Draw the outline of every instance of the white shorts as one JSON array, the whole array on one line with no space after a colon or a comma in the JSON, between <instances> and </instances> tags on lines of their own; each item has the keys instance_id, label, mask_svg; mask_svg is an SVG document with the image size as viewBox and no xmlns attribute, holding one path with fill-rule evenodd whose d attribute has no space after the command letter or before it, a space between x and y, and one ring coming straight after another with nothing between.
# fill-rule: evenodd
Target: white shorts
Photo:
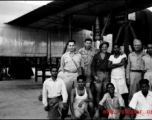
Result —
<instances>
[{"instance_id":1,"label":"white shorts","mask_svg":"<svg viewBox=\"0 0 152 120\"><path fill-rule=\"evenodd\" d=\"M111 78L111 83L113 83L115 87L115 92L117 92L121 94L128 93L128 88L127 87L125 78Z\"/></svg>"}]
</instances>

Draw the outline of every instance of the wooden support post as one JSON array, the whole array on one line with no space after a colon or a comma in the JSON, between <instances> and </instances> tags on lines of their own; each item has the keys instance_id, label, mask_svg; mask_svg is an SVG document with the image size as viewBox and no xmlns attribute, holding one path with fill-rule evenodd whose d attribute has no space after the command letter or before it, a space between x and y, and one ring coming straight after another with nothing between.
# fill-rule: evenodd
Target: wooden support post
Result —
<instances>
[{"instance_id":1,"label":"wooden support post","mask_svg":"<svg viewBox=\"0 0 152 120\"><path fill-rule=\"evenodd\" d=\"M42 69L42 83L44 83L45 79L45 66L43 66Z\"/></svg>"},{"instance_id":2,"label":"wooden support post","mask_svg":"<svg viewBox=\"0 0 152 120\"><path fill-rule=\"evenodd\" d=\"M37 58L35 58L35 82L37 82L37 77L38 79L37 75L38 77L38 67L37 62Z\"/></svg>"}]
</instances>

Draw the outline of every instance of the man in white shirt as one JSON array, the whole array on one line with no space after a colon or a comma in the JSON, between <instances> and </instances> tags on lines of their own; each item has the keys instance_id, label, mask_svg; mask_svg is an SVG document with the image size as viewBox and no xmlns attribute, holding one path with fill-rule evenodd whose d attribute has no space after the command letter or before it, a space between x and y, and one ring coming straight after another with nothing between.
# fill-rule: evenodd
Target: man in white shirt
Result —
<instances>
[{"instance_id":1,"label":"man in white shirt","mask_svg":"<svg viewBox=\"0 0 152 120\"><path fill-rule=\"evenodd\" d=\"M43 84L43 101L42 101L45 107L44 109L47 111L48 111L48 115L49 119L56 119L60 117L60 115L63 120L66 116L67 111L68 109L67 102L68 96L65 84L63 80L59 78L57 78L58 71L57 67L52 67L51 71L51 75L52 77L46 80L45 81Z\"/></svg>"},{"instance_id":2,"label":"man in white shirt","mask_svg":"<svg viewBox=\"0 0 152 120\"><path fill-rule=\"evenodd\" d=\"M113 83L115 87L115 92L119 92L117 93L123 94L128 93L128 89L126 83L125 74L125 70L126 58L127 60L126 54L121 54L120 50L120 46L118 44L114 44L113 49L114 54L110 55L108 66L108 69L109 67L112 71L111 72L111 83Z\"/></svg>"},{"instance_id":3,"label":"man in white shirt","mask_svg":"<svg viewBox=\"0 0 152 120\"><path fill-rule=\"evenodd\" d=\"M109 83L106 85L108 93L104 94L103 98L102 99L99 103L99 107L96 112L94 117L99 120L100 118L101 117L102 117L108 114L108 119L117 119L122 120L124 117L126 115L120 112L117 111L123 111L125 107L123 98L122 98L121 94L120 94L116 92L114 92L115 90L115 88L113 84L111 83Z\"/></svg>"},{"instance_id":4,"label":"man in white shirt","mask_svg":"<svg viewBox=\"0 0 152 120\"><path fill-rule=\"evenodd\" d=\"M110 55L108 66L111 70L111 83L113 83L115 87L115 92L116 92L120 93L125 101L125 105L128 106L128 102L127 97L128 89L126 84L125 73L125 68L127 56L123 52L123 55L120 50L120 45L116 44L113 45L113 50L114 54Z\"/></svg>"},{"instance_id":5,"label":"man in white shirt","mask_svg":"<svg viewBox=\"0 0 152 120\"><path fill-rule=\"evenodd\" d=\"M129 106L131 109L140 111L142 111L137 114L136 115L135 119L152 119L152 113L151 115L152 105L152 92L150 91L149 90L149 81L147 79L143 79L139 81L139 86L140 84L141 91L137 92L133 95L133 97L130 102ZM131 114L131 119L133 120L134 118L134 114Z\"/></svg>"}]
</instances>

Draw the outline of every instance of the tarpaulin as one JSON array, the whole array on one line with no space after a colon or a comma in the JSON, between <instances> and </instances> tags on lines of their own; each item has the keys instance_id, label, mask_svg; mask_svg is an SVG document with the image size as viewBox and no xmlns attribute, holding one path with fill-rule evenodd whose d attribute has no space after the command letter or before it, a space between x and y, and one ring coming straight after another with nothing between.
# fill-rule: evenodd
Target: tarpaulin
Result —
<instances>
[{"instance_id":1,"label":"tarpaulin","mask_svg":"<svg viewBox=\"0 0 152 120\"><path fill-rule=\"evenodd\" d=\"M66 44L69 39L69 33L67 32L61 31L57 31L59 32L52 32L51 35L51 57L61 57L61 56L63 52L63 48L64 48ZM85 30L82 30L78 31L73 31L72 34L72 39L76 41L76 48L77 52L81 47L83 47L84 42L86 38L90 38L91 37L90 35L91 31Z\"/></svg>"},{"instance_id":2,"label":"tarpaulin","mask_svg":"<svg viewBox=\"0 0 152 120\"><path fill-rule=\"evenodd\" d=\"M15 57L22 56L46 56L47 54L47 33L46 31L42 31L38 30L28 29L16 27L6 26L8 27L1 27L0 30L0 56L17 56Z\"/></svg>"}]
</instances>

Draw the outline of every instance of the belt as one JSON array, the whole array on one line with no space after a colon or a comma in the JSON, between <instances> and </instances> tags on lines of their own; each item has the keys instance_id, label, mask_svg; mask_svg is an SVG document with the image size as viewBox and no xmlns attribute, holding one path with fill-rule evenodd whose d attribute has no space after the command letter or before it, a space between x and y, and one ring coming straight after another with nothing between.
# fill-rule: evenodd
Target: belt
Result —
<instances>
[{"instance_id":1,"label":"belt","mask_svg":"<svg viewBox=\"0 0 152 120\"><path fill-rule=\"evenodd\" d=\"M62 99L62 96L61 95L53 98L47 98L50 99L60 99L58 98Z\"/></svg>"},{"instance_id":2,"label":"belt","mask_svg":"<svg viewBox=\"0 0 152 120\"><path fill-rule=\"evenodd\" d=\"M72 73L77 73L77 71L72 71L66 70L64 69L65 72Z\"/></svg>"},{"instance_id":3,"label":"belt","mask_svg":"<svg viewBox=\"0 0 152 120\"><path fill-rule=\"evenodd\" d=\"M143 72L143 70L131 70L131 72Z\"/></svg>"}]
</instances>

